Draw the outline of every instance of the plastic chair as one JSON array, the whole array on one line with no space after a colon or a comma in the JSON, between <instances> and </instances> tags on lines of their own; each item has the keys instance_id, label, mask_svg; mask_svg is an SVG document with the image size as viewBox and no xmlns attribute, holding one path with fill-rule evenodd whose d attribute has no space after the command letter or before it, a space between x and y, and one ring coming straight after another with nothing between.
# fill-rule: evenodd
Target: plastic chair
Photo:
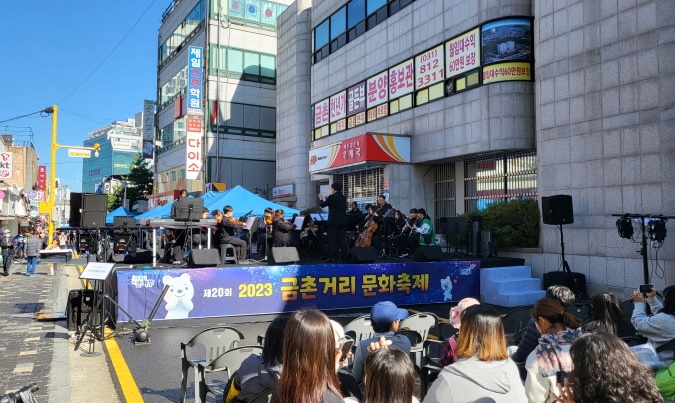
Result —
<instances>
[{"instance_id":1,"label":"plastic chair","mask_svg":"<svg viewBox=\"0 0 675 403\"><path fill-rule=\"evenodd\" d=\"M263 349L260 345L235 347L223 353L208 364L198 363L199 390L198 403L206 403L206 397L208 393L212 393L217 398L222 395L233 374L239 369L244 360L253 354L261 354ZM227 377L223 382L217 381L207 382L206 377L206 372L225 372Z\"/></svg>"},{"instance_id":2,"label":"plastic chair","mask_svg":"<svg viewBox=\"0 0 675 403\"><path fill-rule=\"evenodd\" d=\"M432 313L419 313L410 316L399 323L399 330L407 329L414 330L420 334L421 340L417 343L411 345L411 353L414 363L418 366L416 367L421 369L424 352L424 342L427 338L431 329L436 328L438 324L438 317Z\"/></svg>"},{"instance_id":3,"label":"plastic chair","mask_svg":"<svg viewBox=\"0 0 675 403\"><path fill-rule=\"evenodd\" d=\"M195 369L195 397L199 396L199 377L197 367L200 364L209 364L218 356L232 348L238 346L240 342L244 340L243 334L237 329L230 327L219 327L208 329L199 333L186 343L181 343L181 358L182 362L181 387L181 402L185 402L187 397L187 379L189 368ZM199 344L205 346L205 355L203 358L193 359L188 358L188 347L193 347Z\"/></svg>"},{"instance_id":4,"label":"plastic chair","mask_svg":"<svg viewBox=\"0 0 675 403\"><path fill-rule=\"evenodd\" d=\"M353 320L344 327L345 334L350 336L355 342L354 345L356 346L363 340L373 337L374 333L371 321L369 315L365 315L357 318Z\"/></svg>"},{"instance_id":5,"label":"plastic chair","mask_svg":"<svg viewBox=\"0 0 675 403\"><path fill-rule=\"evenodd\" d=\"M520 306L507 313L502 319L505 333L508 345L517 345L531 319L531 312L532 306Z\"/></svg>"},{"instance_id":6,"label":"plastic chair","mask_svg":"<svg viewBox=\"0 0 675 403\"><path fill-rule=\"evenodd\" d=\"M591 309L591 304L587 302L577 302L572 305L568 307L566 311L574 316L582 322L586 321L590 317Z\"/></svg>"},{"instance_id":7,"label":"plastic chair","mask_svg":"<svg viewBox=\"0 0 675 403\"><path fill-rule=\"evenodd\" d=\"M220 251L222 264L226 264L228 262L233 262L235 265L238 264L238 258L236 248L231 244L221 244Z\"/></svg>"},{"instance_id":8,"label":"plastic chair","mask_svg":"<svg viewBox=\"0 0 675 403\"><path fill-rule=\"evenodd\" d=\"M271 400L273 393L273 389L267 389L248 402L251 403L269 403Z\"/></svg>"}]
</instances>

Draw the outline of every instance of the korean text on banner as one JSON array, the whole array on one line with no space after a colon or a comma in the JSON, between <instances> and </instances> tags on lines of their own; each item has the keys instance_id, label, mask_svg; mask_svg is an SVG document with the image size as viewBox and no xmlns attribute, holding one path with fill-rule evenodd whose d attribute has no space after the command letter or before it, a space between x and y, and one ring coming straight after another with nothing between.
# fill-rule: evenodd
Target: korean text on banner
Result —
<instances>
[{"instance_id":1,"label":"korean text on banner","mask_svg":"<svg viewBox=\"0 0 675 403\"><path fill-rule=\"evenodd\" d=\"M203 54L203 47L190 46L188 56L188 94L187 115L202 115L202 76Z\"/></svg>"},{"instance_id":2,"label":"korean text on banner","mask_svg":"<svg viewBox=\"0 0 675 403\"><path fill-rule=\"evenodd\" d=\"M186 148L186 179L199 179L202 167L202 146L201 142L203 137L202 134L202 122L200 118L188 118L187 121Z\"/></svg>"}]
</instances>

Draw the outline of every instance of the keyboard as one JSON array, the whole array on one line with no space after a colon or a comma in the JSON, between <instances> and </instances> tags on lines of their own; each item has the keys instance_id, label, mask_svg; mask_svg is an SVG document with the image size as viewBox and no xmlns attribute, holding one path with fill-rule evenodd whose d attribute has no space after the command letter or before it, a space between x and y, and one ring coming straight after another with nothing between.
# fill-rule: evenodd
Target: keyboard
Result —
<instances>
[{"instance_id":1,"label":"keyboard","mask_svg":"<svg viewBox=\"0 0 675 403\"><path fill-rule=\"evenodd\" d=\"M39 250L41 263L65 263L69 262L72 258L72 250L64 249L54 249L50 250Z\"/></svg>"},{"instance_id":2,"label":"keyboard","mask_svg":"<svg viewBox=\"0 0 675 403\"><path fill-rule=\"evenodd\" d=\"M160 227L169 228L174 228L176 229L188 227L208 227L217 225L217 220L213 218L209 219L201 219L198 221L181 221L173 219L168 219L160 218L158 219L149 219L147 223L148 226L156 228Z\"/></svg>"}]
</instances>

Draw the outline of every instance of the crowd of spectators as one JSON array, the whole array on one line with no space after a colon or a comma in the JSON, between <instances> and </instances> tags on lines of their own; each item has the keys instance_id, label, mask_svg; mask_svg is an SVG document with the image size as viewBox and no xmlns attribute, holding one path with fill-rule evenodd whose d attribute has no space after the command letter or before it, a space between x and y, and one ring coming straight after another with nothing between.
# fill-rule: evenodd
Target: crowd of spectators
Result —
<instances>
[{"instance_id":1,"label":"crowd of spectators","mask_svg":"<svg viewBox=\"0 0 675 403\"><path fill-rule=\"evenodd\" d=\"M461 402L528 402L532 403L639 402L664 402L652 371L643 364L620 336L642 334L656 347L662 346L675 338L675 287L665 288L661 303L653 287L648 293L633 293L634 307L632 318L625 317L619 299L610 293L600 293L593 298L588 318L583 323L567 310L575 301L574 295L567 287L553 286L532 308L530 322L521 342L510 351L507 347L502 316L492 307L472 298L462 300L450 310L449 321L458 331L443 347L439 363L439 374L426 393L422 403ZM401 321L408 317L408 312L385 300L372 306L370 317L374 332L374 336L356 343L353 357L342 349L347 339L343 328L320 311L307 309L294 312L289 318L278 318L271 323L266 333L262 356L250 356L237 372L234 384L239 393L236 402L248 402L262 391L271 390L274 403L305 402L419 403L418 374L410 356L411 342L399 333ZM351 371L345 368L349 357L354 359ZM523 380L517 364L522 364L526 374Z\"/></svg>"}]
</instances>

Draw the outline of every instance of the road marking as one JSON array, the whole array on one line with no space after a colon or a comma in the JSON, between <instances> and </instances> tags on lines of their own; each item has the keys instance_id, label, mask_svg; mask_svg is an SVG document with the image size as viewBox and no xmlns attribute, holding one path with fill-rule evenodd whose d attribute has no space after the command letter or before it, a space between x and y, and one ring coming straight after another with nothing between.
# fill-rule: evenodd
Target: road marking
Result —
<instances>
[{"instance_id":1,"label":"road marking","mask_svg":"<svg viewBox=\"0 0 675 403\"><path fill-rule=\"evenodd\" d=\"M127 364L116 341L113 333L110 329L106 328L105 331L104 343L123 394L126 402L145 402Z\"/></svg>"}]
</instances>

